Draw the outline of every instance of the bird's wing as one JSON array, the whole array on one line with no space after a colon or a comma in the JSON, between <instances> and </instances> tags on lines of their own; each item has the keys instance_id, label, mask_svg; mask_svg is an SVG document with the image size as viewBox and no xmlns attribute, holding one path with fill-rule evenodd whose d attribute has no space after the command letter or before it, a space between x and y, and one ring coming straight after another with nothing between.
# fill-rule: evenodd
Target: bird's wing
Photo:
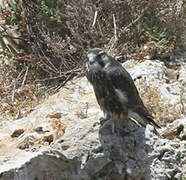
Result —
<instances>
[{"instance_id":1,"label":"bird's wing","mask_svg":"<svg viewBox=\"0 0 186 180\"><path fill-rule=\"evenodd\" d=\"M105 71L106 73L107 86L112 87L116 94L118 95L122 102L123 98L124 99L126 104L125 105L130 107L130 105L134 106L135 105L141 103L141 99L139 98L139 94L133 81L130 75L122 66L119 62L115 61L113 61L107 68ZM130 99L130 103L129 101Z\"/></svg>"},{"instance_id":2,"label":"bird's wing","mask_svg":"<svg viewBox=\"0 0 186 180\"><path fill-rule=\"evenodd\" d=\"M146 126L146 124L150 124L156 126L154 127L160 128L160 126L156 123L155 122L153 119L152 115L150 115L146 108L144 107L146 106L137 106L136 108L129 112L129 117L134 120L138 121L138 124L139 122L142 126Z\"/></svg>"},{"instance_id":3,"label":"bird's wing","mask_svg":"<svg viewBox=\"0 0 186 180\"><path fill-rule=\"evenodd\" d=\"M160 127L154 122L153 118L148 111L144 105L140 97L137 89L132 78L128 72L124 69L120 63L116 61L114 64L111 64L106 71L107 82L110 87L113 87L113 89L119 98L118 98L123 106L127 106L129 112L128 116L133 119L134 119L139 122L143 126L149 123L156 126L156 127Z\"/></svg>"}]
</instances>

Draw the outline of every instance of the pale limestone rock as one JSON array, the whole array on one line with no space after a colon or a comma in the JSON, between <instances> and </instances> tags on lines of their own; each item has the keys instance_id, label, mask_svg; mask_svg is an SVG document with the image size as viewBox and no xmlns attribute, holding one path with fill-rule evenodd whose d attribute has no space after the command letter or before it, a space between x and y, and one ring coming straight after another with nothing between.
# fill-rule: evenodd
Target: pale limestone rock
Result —
<instances>
[{"instance_id":1,"label":"pale limestone rock","mask_svg":"<svg viewBox=\"0 0 186 180\"><path fill-rule=\"evenodd\" d=\"M167 180L172 179L179 180L184 177L185 166L186 158L186 140L178 141L183 133L181 130L176 141L170 140L157 136L154 132L154 128L148 124L146 128L140 127L130 121L127 128L132 133L112 133L112 121L108 120L103 124L98 120L104 116L97 104L92 88L84 76L83 78L75 79L62 88L60 92L52 96L48 99L27 117L18 120L2 122L0 126L0 180L20 180L24 179L31 180L38 180L42 179L49 180L60 180L64 179L73 180L105 180L112 179L121 180L125 179L130 180ZM166 73L166 66L162 63L158 61L143 61L128 69L134 79L136 84L140 90L144 102L148 94L147 90L152 88L157 89L159 100L151 103L168 104L165 107L164 116L174 118L179 120L172 122L177 124L185 122L184 113L180 110L183 106L180 101L184 78L182 78L185 71L184 68L179 70L181 80L177 81L169 82ZM11 139L11 132L17 129L24 129L24 133L17 137ZM174 114L169 113L169 107L175 106L176 110ZM160 130L160 134L166 129L165 127ZM182 130L185 130L185 124Z\"/></svg>"}]
</instances>

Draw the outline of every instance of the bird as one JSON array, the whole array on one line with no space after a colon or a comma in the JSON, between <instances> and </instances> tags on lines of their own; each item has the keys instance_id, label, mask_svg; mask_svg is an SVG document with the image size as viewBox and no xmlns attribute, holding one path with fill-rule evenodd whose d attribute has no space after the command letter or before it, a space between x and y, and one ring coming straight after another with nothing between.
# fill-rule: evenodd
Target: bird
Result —
<instances>
[{"instance_id":1,"label":"bird","mask_svg":"<svg viewBox=\"0 0 186 180\"><path fill-rule=\"evenodd\" d=\"M123 129L129 121L127 120L132 120L141 126L146 127L147 124L150 124L157 128L161 127L154 121L152 116L147 109L139 95L138 91L131 76L117 60L113 57L108 55L105 51L100 48L92 48L87 51L86 73L86 77L93 87L96 98L101 110L103 111L107 119L111 118L116 124L116 128Z\"/></svg>"}]
</instances>

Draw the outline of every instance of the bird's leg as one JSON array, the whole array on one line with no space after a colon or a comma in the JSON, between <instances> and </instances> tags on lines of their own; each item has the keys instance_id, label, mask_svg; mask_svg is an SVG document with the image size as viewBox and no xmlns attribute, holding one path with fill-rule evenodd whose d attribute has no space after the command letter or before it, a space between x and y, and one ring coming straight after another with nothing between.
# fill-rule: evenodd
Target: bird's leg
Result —
<instances>
[{"instance_id":1,"label":"bird's leg","mask_svg":"<svg viewBox=\"0 0 186 180\"><path fill-rule=\"evenodd\" d=\"M111 127L112 129L112 133L113 135L116 131L116 127L115 122L113 122Z\"/></svg>"},{"instance_id":2,"label":"bird's leg","mask_svg":"<svg viewBox=\"0 0 186 180\"><path fill-rule=\"evenodd\" d=\"M126 118L121 118L123 119L116 120L115 123L115 132L118 133L116 134L120 136L123 135L121 136L125 135L130 134L130 131L127 127L128 119Z\"/></svg>"}]
</instances>

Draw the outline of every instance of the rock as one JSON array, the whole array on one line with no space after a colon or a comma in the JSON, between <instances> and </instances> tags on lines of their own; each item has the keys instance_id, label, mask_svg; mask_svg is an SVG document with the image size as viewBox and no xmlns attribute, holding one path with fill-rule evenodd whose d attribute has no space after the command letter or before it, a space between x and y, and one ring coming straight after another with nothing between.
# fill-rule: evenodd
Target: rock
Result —
<instances>
[{"instance_id":1,"label":"rock","mask_svg":"<svg viewBox=\"0 0 186 180\"><path fill-rule=\"evenodd\" d=\"M73 80L63 87L60 92L52 96L41 105L26 118L12 121L1 122L0 127L0 180L12 180L19 179L38 180L42 179L49 180L60 180L64 179L73 180L121 180L125 179L130 180L181 180L186 178L185 172L186 152L186 142L182 135L185 131L185 118L180 101L183 85L184 69L178 70L180 81L167 81L166 70L166 66L158 61L143 61L145 62L135 64L128 69L134 79L136 84L140 90L143 99L155 116L156 122L164 124L168 123L170 124L158 130L162 135L167 128L170 129L164 137L157 136L153 127L148 124L146 128L140 127L130 120L127 125L126 132L113 132L113 124L112 120L102 121L98 120L104 116L96 101L92 88L88 83L85 77ZM14 129L25 129L24 133L20 136L16 138L11 138L10 135ZM164 122L159 121L164 119Z\"/></svg>"},{"instance_id":2,"label":"rock","mask_svg":"<svg viewBox=\"0 0 186 180\"><path fill-rule=\"evenodd\" d=\"M61 118L61 113L57 113L55 112L51 114L46 115L48 116L46 117L53 118Z\"/></svg>"},{"instance_id":3,"label":"rock","mask_svg":"<svg viewBox=\"0 0 186 180\"><path fill-rule=\"evenodd\" d=\"M36 131L38 133L43 133L44 131L43 132L43 127L39 126L35 128L34 131Z\"/></svg>"},{"instance_id":4,"label":"rock","mask_svg":"<svg viewBox=\"0 0 186 180\"><path fill-rule=\"evenodd\" d=\"M24 133L24 129L18 129L14 131L11 135L12 138L17 137L18 137L22 134Z\"/></svg>"},{"instance_id":5,"label":"rock","mask_svg":"<svg viewBox=\"0 0 186 180\"><path fill-rule=\"evenodd\" d=\"M171 83L172 82L173 82L178 80L178 76L179 72L177 70L173 69L171 69L167 68L166 71L166 75Z\"/></svg>"},{"instance_id":6,"label":"rock","mask_svg":"<svg viewBox=\"0 0 186 180\"><path fill-rule=\"evenodd\" d=\"M22 150L27 149L34 145L35 141L36 143L36 138L33 136L29 136L27 137L23 140L24 141L20 143L17 147L17 148L22 149Z\"/></svg>"},{"instance_id":7,"label":"rock","mask_svg":"<svg viewBox=\"0 0 186 180\"><path fill-rule=\"evenodd\" d=\"M181 141L182 140L186 140L186 127L185 125L184 129L180 134Z\"/></svg>"},{"instance_id":8,"label":"rock","mask_svg":"<svg viewBox=\"0 0 186 180\"><path fill-rule=\"evenodd\" d=\"M128 69L129 73L130 73L135 81L135 83L138 87L139 93L149 111L152 113L155 119L156 123L163 126L173 121L182 117L182 114L184 114L183 109L185 102L184 102L182 97L184 85L181 80L182 78L183 80L184 73L186 70L181 67L180 70L176 70L179 72L178 77L181 76L180 80L178 81L172 81L170 77L167 76L167 69L163 62L156 61L156 62L149 61L145 61L136 65L132 68ZM126 66L131 62L126 62L124 65Z\"/></svg>"},{"instance_id":9,"label":"rock","mask_svg":"<svg viewBox=\"0 0 186 180\"><path fill-rule=\"evenodd\" d=\"M10 180L16 177L24 177L30 180L39 179L54 180L59 180L67 178L71 180L86 180L93 179L97 180L110 179L108 178L119 180L127 179L130 180L150 180L148 179L157 180L176 179L180 179L184 177L182 171L186 150L186 143L184 142L179 143L164 139L161 138L154 134L154 129L150 124L146 128L138 127L134 122L129 122L128 130L132 130L131 133L123 135L109 133L112 131L112 121L108 120L103 126L98 125L96 120L90 119L81 121L76 120L77 124L73 123L67 128L64 136L59 139L49 147L41 150L29 158L25 158L25 162L16 166L16 168L9 167L9 170L5 171L1 174L1 180L10 179ZM8 162L0 167L0 172L8 166ZM18 162L21 157L17 157ZM94 125L95 121L97 125Z\"/></svg>"},{"instance_id":10,"label":"rock","mask_svg":"<svg viewBox=\"0 0 186 180\"><path fill-rule=\"evenodd\" d=\"M53 143L54 138L52 134L51 134L44 136L42 139L42 141L47 142L50 144L52 141Z\"/></svg>"},{"instance_id":11,"label":"rock","mask_svg":"<svg viewBox=\"0 0 186 180\"><path fill-rule=\"evenodd\" d=\"M178 138L182 140L186 140L186 118L182 118L182 119L175 120L173 123L167 124L169 125L165 128L167 129L162 130L161 135L166 138L170 139L174 139Z\"/></svg>"}]
</instances>

